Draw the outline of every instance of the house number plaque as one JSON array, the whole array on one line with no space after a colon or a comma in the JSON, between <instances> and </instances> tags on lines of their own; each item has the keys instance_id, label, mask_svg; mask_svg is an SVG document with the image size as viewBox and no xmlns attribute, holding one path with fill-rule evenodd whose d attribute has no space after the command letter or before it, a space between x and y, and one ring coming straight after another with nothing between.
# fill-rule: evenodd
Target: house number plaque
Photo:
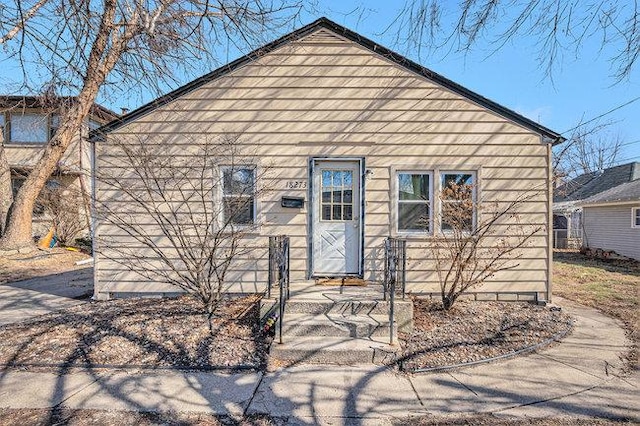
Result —
<instances>
[{"instance_id":1,"label":"house number plaque","mask_svg":"<svg viewBox=\"0 0 640 426\"><path fill-rule=\"evenodd\" d=\"M285 186L288 189L307 189L307 181L301 180L297 180L299 181L286 181Z\"/></svg>"}]
</instances>

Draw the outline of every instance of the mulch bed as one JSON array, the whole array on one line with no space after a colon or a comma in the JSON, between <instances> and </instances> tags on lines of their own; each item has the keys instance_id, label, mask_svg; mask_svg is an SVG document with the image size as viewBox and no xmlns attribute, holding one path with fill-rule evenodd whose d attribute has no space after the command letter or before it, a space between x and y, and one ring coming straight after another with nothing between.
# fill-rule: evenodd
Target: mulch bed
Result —
<instances>
[{"instance_id":1,"label":"mulch bed","mask_svg":"<svg viewBox=\"0 0 640 426\"><path fill-rule=\"evenodd\" d=\"M202 413L112 411L88 409L72 409L57 407L50 409L20 409L0 408L0 426L8 425L52 425L86 426L93 425L186 426L194 425L203 426L282 426L293 423L290 418L272 416L263 414L234 417ZM617 426L623 424L636 424L630 419L611 420L607 419L564 417L530 418L518 418L485 414L477 414L467 415L453 414L442 416L427 416L392 419L388 422L380 422L394 426L414 425L419 426L555 426ZM359 419L351 419L353 424L359 424ZM336 421L350 419L332 419Z\"/></svg>"},{"instance_id":2,"label":"mulch bed","mask_svg":"<svg viewBox=\"0 0 640 426\"><path fill-rule=\"evenodd\" d=\"M210 334L202 305L195 298L188 296L161 299L139 298L87 303L56 313L38 317L30 321L0 327L0 366L17 365L52 366L56 368L125 366L138 367L162 367L204 369L223 367L228 368L263 368L268 350L268 343L260 331L257 323L259 312L259 296L253 295L241 298L224 299L214 323L214 335Z\"/></svg>"},{"instance_id":3,"label":"mulch bed","mask_svg":"<svg viewBox=\"0 0 640 426\"><path fill-rule=\"evenodd\" d=\"M410 371L468 363L501 356L544 342L561 332L568 332L573 324L571 318L556 307L544 307L526 303L504 302L480 302L460 300L448 311L443 310L440 302L435 300L414 299L414 332L410 335L401 335L404 345L402 368Z\"/></svg>"}]
</instances>

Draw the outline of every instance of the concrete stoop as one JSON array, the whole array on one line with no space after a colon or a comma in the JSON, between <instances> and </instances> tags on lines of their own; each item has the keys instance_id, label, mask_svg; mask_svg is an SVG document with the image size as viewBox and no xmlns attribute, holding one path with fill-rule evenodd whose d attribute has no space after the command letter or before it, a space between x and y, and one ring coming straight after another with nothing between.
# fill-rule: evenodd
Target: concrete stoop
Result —
<instances>
[{"instance_id":1,"label":"concrete stoop","mask_svg":"<svg viewBox=\"0 0 640 426\"><path fill-rule=\"evenodd\" d=\"M383 300L382 286L378 285L371 285L364 287L325 287L307 284L291 285L291 297L286 304L283 326L283 344L278 343L277 337L272 345L270 355L274 359L289 363L370 364L384 364L392 362L401 349L399 344L390 345L389 303ZM410 332L412 328L413 309L411 301L398 299L395 303L395 318L393 329L397 339L397 331ZM265 306L274 305L272 301L264 300Z\"/></svg>"}]
</instances>

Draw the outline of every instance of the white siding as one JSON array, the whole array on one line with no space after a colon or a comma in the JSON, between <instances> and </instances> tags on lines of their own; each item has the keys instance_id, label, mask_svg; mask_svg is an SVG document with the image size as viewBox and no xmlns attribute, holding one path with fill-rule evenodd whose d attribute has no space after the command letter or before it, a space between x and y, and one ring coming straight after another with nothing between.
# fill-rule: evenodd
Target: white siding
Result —
<instances>
[{"instance_id":1,"label":"white siding","mask_svg":"<svg viewBox=\"0 0 640 426\"><path fill-rule=\"evenodd\" d=\"M583 244L588 247L609 250L613 250L620 254L639 260L640 260L640 228L632 228L631 223L632 207L640 207L640 203L634 205L614 206L588 207L583 208L584 237Z\"/></svg>"}]
</instances>

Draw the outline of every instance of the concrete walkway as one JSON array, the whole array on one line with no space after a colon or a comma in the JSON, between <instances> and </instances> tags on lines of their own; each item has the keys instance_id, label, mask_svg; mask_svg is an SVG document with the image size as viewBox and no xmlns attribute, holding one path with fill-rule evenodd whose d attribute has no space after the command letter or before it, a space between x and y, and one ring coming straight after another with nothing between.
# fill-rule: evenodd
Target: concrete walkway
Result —
<instances>
[{"instance_id":1,"label":"concrete walkway","mask_svg":"<svg viewBox=\"0 0 640 426\"><path fill-rule=\"evenodd\" d=\"M62 375L24 371L0 371L0 407L31 408L63 407L121 410L187 411L238 415L264 412L285 419L290 424L384 424L395 418L463 413L490 413L522 417L539 417L558 416L631 418L640 421L639 371L628 377L619 377L621 362L619 358L628 344L623 331L616 321L593 310L560 301L566 310L578 319L574 332L560 343L538 353L501 362L462 369L448 373L433 373L408 376L375 366L300 365L269 373L229 374L162 370L152 371L85 371Z\"/></svg>"},{"instance_id":2,"label":"concrete walkway","mask_svg":"<svg viewBox=\"0 0 640 426\"><path fill-rule=\"evenodd\" d=\"M42 277L0 285L0 325L23 321L34 317L70 307L83 302L77 299L91 297L93 286L93 269L90 267Z\"/></svg>"}]
</instances>

